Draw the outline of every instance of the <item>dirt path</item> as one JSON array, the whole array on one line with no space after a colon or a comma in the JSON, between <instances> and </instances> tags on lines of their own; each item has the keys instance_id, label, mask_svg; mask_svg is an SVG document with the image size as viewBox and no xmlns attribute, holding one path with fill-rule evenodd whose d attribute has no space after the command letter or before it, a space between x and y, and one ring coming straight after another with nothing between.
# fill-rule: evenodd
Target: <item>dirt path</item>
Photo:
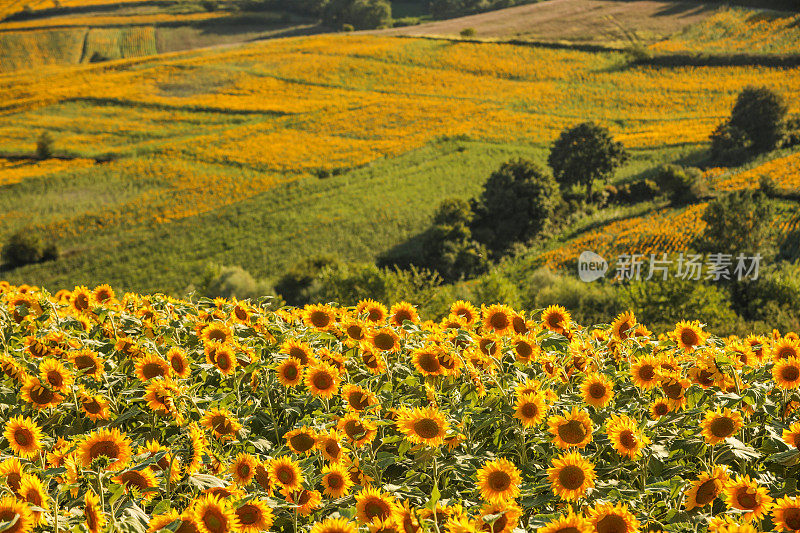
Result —
<instances>
[{"instance_id":1,"label":"dirt path","mask_svg":"<svg viewBox=\"0 0 800 533\"><path fill-rule=\"evenodd\" d=\"M630 36L646 41L653 41L670 35L710 15L716 7L695 3L646 0L638 1L606 0L548 0L540 3L520 6L475 15L428 23L416 26L389 29L376 32L384 35L457 36L464 28L472 28L476 31L475 38L517 39L543 41L566 41L595 44L623 44L630 41Z\"/></svg>"}]
</instances>

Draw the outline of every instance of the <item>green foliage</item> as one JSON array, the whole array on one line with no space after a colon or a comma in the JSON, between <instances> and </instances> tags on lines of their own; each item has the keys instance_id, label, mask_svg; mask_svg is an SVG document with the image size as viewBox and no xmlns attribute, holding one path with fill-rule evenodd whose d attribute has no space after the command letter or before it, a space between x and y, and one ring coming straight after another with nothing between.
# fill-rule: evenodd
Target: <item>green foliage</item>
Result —
<instances>
[{"instance_id":1,"label":"green foliage","mask_svg":"<svg viewBox=\"0 0 800 533\"><path fill-rule=\"evenodd\" d=\"M695 201L707 192L707 187L703 181L702 172L698 169L693 167L685 168L678 165L668 164L659 167L655 177L655 181L660 189L669 195L672 203L686 203Z\"/></svg>"},{"instance_id":2,"label":"green foliage","mask_svg":"<svg viewBox=\"0 0 800 533\"><path fill-rule=\"evenodd\" d=\"M632 309L638 320L652 329L668 329L681 320L699 320L715 330L730 330L731 324L735 323L738 318L732 307L729 296L722 287L701 281L685 280L672 276L665 280L657 279L646 281L635 281L619 288L618 300L624 309Z\"/></svg>"},{"instance_id":3,"label":"green foliage","mask_svg":"<svg viewBox=\"0 0 800 533\"><path fill-rule=\"evenodd\" d=\"M605 198L599 198L599 203L635 203L652 200L661 193L661 189L655 181L648 179L644 179L630 183L626 183L617 187L608 184L602 192Z\"/></svg>"},{"instance_id":4,"label":"green foliage","mask_svg":"<svg viewBox=\"0 0 800 533\"><path fill-rule=\"evenodd\" d=\"M606 128L593 122L585 122L572 128L564 129L554 144L548 158L548 163L552 169L556 180L564 190L578 184L585 187L587 202L592 198L592 187L595 180L606 180L611 177L616 169L628 160L629 155L620 142L614 141Z\"/></svg>"},{"instance_id":5,"label":"green foliage","mask_svg":"<svg viewBox=\"0 0 800 533\"><path fill-rule=\"evenodd\" d=\"M765 152L776 148L782 140L785 129L785 121L788 109L783 96L765 87L747 87L739 95L732 111L729 123L731 127L737 128L745 133L749 140L753 149L757 152Z\"/></svg>"},{"instance_id":6,"label":"green foliage","mask_svg":"<svg viewBox=\"0 0 800 533\"><path fill-rule=\"evenodd\" d=\"M391 4L386 0L330 0L324 6L321 13L323 22L334 27L343 27L347 24L351 25L354 29L371 29L390 24L391 20Z\"/></svg>"},{"instance_id":7,"label":"green foliage","mask_svg":"<svg viewBox=\"0 0 800 533\"><path fill-rule=\"evenodd\" d=\"M201 295L212 298L221 297L226 298L253 299L274 294L267 282L257 280L248 272L238 266L232 266L210 265L197 285L196 290Z\"/></svg>"},{"instance_id":8,"label":"green foliage","mask_svg":"<svg viewBox=\"0 0 800 533\"><path fill-rule=\"evenodd\" d=\"M712 159L729 164L736 164L741 162L746 159L747 152L746 149L748 142L747 134L739 128L731 125L727 122L719 125L710 136L711 146L710 150Z\"/></svg>"},{"instance_id":9,"label":"green foliage","mask_svg":"<svg viewBox=\"0 0 800 533\"><path fill-rule=\"evenodd\" d=\"M496 253L501 253L517 242L525 242L536 236L547 224L554 211L559 198L558 189L552 177L547 174L535 163L529 160L517 159L503 164L486 182L480 195L473 203L474 218L471 225L472 231L475 238Z\"/></svg>"},{"instance_id":10,"label":"green foliage","mask_svg":"<svg viewBox=\"0 0 800 533\"><path fill-rule=\"evenodd\" d=\"M2 250L2 257L5 263L11 267L15 267L38 262L42 259L43 245L42 240L39 235L28 230L24 230L11 235Z\"/></svg>"},{"instance_id":11,"label":"green foliage","mask_svg":"<svg viewBox=\"0 0 800 533\"><path fill-rule=\"evenodd\" d=\"M800 327L800 311L796 305L800 298L800 266L784 263L779 266L768 265L760 270L758 279L739 282L731 284L731 298L737 313L747 320L763 323L765 331L775 327L782 331L797 331Z\"/></svg>"},{"instance_id":12,"label":"green foliage","mask_svg":"<svg viewBox=\"0 0 800 533\"><path fill-rule=\"evenodd\" d=\"M431 0L429 4L431 15L437 19L451 18L460 16L470 14L505 8L517 5L528 3L536 0Z\"/></svg>"},{"instance_id":13,"label":"green foliage","mask_svg":"<svg viewBox=\"0 0 800 533\"><path fill-rule=\"evenodd\" d=\"M449 198L442 202L434 215L433 226L425 235L422 261L422 265L439 273L445 281L453 281L464 278L475 277L488 269L488 251L473 238L470 225L474 216L468 202L457 198Z\"/></svg>"},{"instance_id":14,"label":"green foliage","mask_svg":"<svg viewBox=\"0 0 800 533\"><path fill-rule=\"evenodd\" d=\"M460 36L464 38L468 38L473 37L476 35L476 31L474 28L470 27L469 28L465 28L460 31Z\"/></svg>"},{"instance_id":15,"label":"green foliage","mask_svg":"<svg viewBox=\"0 0 800 533\"><path fill-rule=\"evenodd\" d=\"M710 202L701 219L706 223L706 228L693 245L699 250L710 253L726 253L735 256L741 253L750 256L759 253L766 258L774 255L774 232L771 227L775 211L774 205L762 191L742 190L728 193Z\"/></svg>"},{"instance_id":16,"label":"green foliage","mask_svg":"<svg viewBox=\"0 0 800 533\"><path fill-rule=\"evenodd\" d=\"M37 140L36 150L36 154L39 159L47 159L53 156L53 152L54 144L54 140L50 132L45 130L40 135Z\"/></svg>"},{"instance_id":17,"label":"green foliage","mask_svg":"<svg viewBox=\"0 0 800 533\"><path fill-rule=\"evenodd\" d=\"M288 268L285 274L281 276L275 286L276 292L290 305L302 305L311 301L309 293L313 282L324 268L338 265L338 261L334 256L328 255L319 255L306 258L300 261Z\"/></svg>"},{"instance_id":18,"label":"green foliage","mask_svg":"<svg viewBox=\"0 0 800 533\"><path fill-rule=\"evenodd\" d=\"M471 285L472 293L467 299L476 305L500 303L504 304L517 308L520 306L520 296L516 284L497 270L493 271L482 277L474 281Z\"/></svg>"}]
</instances>

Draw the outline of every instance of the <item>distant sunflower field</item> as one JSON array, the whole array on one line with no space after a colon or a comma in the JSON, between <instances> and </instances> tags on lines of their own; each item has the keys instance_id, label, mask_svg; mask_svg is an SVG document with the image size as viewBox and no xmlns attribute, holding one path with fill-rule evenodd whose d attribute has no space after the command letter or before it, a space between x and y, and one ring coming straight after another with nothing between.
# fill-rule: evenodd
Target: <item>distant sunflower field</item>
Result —
<instances>
[{"instance_id":1,"label":"distant sunflower field","mask_svg":"<svg viewBox=\"0 0 800 533\"><path fill-rule=\"evenodd\" d=\"M12 533L39 531L104 532L255 533L261 531L328 533L448 533L534 531L541 533L632 533L638 531L800 531L800 499L797 487L800 451L800 341L794 333L720 339L695 322L679 322L672 331L657 335L626 312L604 326L582 327L559 305L526 314L498 304L479 308L460 300L440 322L422 320L413 305L403 302L389 307L369 299L352 308L321 305L270 310L269 302L205 300L195 303L162 296L116 295L108 285L49 294L38 288L1 283L0 352L2 432L0 530Z\"/></svg>"}]
</instances>

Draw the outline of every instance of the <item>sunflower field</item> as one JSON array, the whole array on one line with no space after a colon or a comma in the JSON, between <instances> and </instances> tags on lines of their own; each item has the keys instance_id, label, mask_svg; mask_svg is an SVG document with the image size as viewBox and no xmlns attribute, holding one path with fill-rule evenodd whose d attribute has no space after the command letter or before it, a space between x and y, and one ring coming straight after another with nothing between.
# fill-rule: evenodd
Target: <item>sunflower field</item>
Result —
<instances>
[{"instance_id":1,"label":"sunflower field","mask_svg":"<svg viewBox=\"0 0 800 533\"><path fill-rule=\"evenodd\" d=\"M116 295L108 285L50 294L35 287L0 284L0 351L2 432L0 530L12 533L39 531L104 532L255 533L261 531L328 533L448 533L534 531L541 533L632 533L638 531L800 531L800 499L797 487L800 451L800 341L794 333L721 339L710 334L697 322L679 322L673 331L656 335L627 312L605 325L583 328L559 305L525 314L502 305L477 307L459 300L441 321L422 320L413 305L404 302L388 307L369 299L350 309L323 304L272 310L268 301L202 300L195 303L162 296Z\"/></svg>"}]
</instances>

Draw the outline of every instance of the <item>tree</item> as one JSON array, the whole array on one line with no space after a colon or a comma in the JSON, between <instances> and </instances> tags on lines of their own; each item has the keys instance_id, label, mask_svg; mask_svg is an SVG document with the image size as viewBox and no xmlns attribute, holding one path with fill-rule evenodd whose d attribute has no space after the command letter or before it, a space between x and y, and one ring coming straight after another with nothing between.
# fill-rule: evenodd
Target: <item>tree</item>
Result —
<instances>
[{"instance_id":1,"label":"tree","mask_svg":"<svg viewBox=\"0 0 800 533\"><path fill-rule=\"evenodd\" d=\"M389 24L392 18L391 5L387 0L331 0L322 8L322 19L326 24L337 27L341 27L346 24L350 24L356 29L370 29Z\"/></svg>"},{"instance_id":2,"label":"tree","mask_svg":"<svg viewBox=\"0 0 800 533\"><path fill-rule=\"evenodd\" d=\"M37 141L37 146L36 151L38 159L47 159L52 157L53 151L54 139L48 131L43 131L39 137Z\"/></svg>"},{"instance_id":3,"label":"tree","mask_svg":"<svg viewBox=\"0 0 800 533\"><path fill-rule=\"evenodd\" d=\"M488 267L488 251L473 238L470 227L473 217L473 213L468 202L462 199L452 198L442 201L434 215L433 225L426 235L423 255L423 265L437 272L446 281L453 281L463 278L470 278L485 272Z\"/></svg>"},{"instance_id":4,"label":"tree","mask_svg":"<svg viewBox=\"0 0 800 533\"><path fill-rule=\"evenodd\" d=\"M587 122L563 131L553 145L548 160L548 165L552 168L556 180L564 190L575 184L585 186L587 202L591 200L592 187L595 180L607 180L617 168L627 161L628 155L622 144L613 140L608 130L600 125L592 122Z\"/></svg>"},{"instance_id":5,"label":"tree","mask_svg":"<svg viewBox=\"0 0 800 533\"><path fill-rule=\"evenodd\" d=\"M558 188L554 180L532 161L518 159L505 163L488 178L479 197L473 201L472 210L474 215L471 224L472 236L496 253L503 252L515 243L528 241L542 230L552 215L559 200Z\"/></svg>"},{"instance_id":6,"label":"tree","mask_svg":"<svg viewBox=\"0 0 800 533\"><path fill-rule=\"evenodd\" d=\"M774 211L773 204L762 191L743 190L730 192L710 202L701 219L706 223L706 228L693 245L701 252L731 254L734 258L740 253L750 256L760 252L765 257L774 254L774 233L771 227Z\"/></svg>"},{"instance_id":7,"label":"tree","mask_svg":"<svg viewBox=\"0 0 800 533\"><path fill-rule=\"evenodd\" d=\"M753 149L757 152L765 152L776 148L782 140L785 129L788 108L784 99L781 95L765 87L747 87L740 93L734 106L728 124L732 127L741 130L748 138Z\"/></svg>"}]
</instances>

